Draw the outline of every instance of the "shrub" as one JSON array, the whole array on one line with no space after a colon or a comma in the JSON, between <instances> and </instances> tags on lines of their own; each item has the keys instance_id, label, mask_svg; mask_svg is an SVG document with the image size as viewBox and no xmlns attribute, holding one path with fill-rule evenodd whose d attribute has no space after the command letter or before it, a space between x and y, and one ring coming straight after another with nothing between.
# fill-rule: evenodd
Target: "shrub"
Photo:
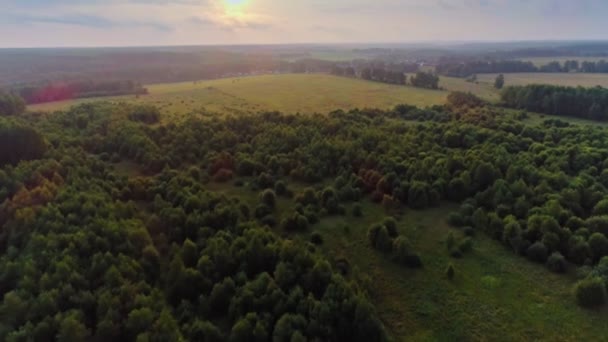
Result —
<instances>
[{"instance_id":1,"label":"shrub","mask_svg":"<svg viewBox=\"0 0 608 342\"><path fill-rule=\"evenodd\" d=\"M321 234L317 232L314 232L311 236L311 242L316 245L320 245L323 244L323 238Z\"/></svg>"},{"instance_id":2,"label":"shrub","mask_svg":"<svg viewBox=\"0 0 608 342\"><path fill-rule=\"evenodd\" d=\"M462 252L463 253L470 252L473 248L473 240L469 237L468 237L461 240L458 246L458 250Z\"/></svg>"},{"instance_id":3,"label":"shrub","mask_svg":"<svg viewBox=\"0 0 608 342\"><path fill-rule=\"evenodd\" d=\"M277 181L275 184L275 185L274 189L277 195L282 196L286 195L288 191L286 184L282 181Z\"/></svg>"},{"instance_id":4,"label":"shrub","mask_svg":"<svg viewBox=\"0 0 608 342\"><path fill-rule=\"evenodd\" d=\"M545 245L541 242L537 242L533 244L527 249L526 254L530 260L541 263L545 263L547 260L548 254L548 250Z\"/></svg>"},{"instance_id":5,"label":"shrub","mask_svg":"<svg viewBox=\"0 0 608 342\"><path fill-rule=\"evenodd\" d=\"M556 252L552 254L551 255L547 261L546 267L547 266L550 271L557 273L564 273L566 270L566 261L564 257L561 253L557 252Z\"/></svg>"},{"instance_id":6,"label":"shrub","mask_svg":"<svg viewBox=\"0 0 608 342\"><path fill-rule=\"evenodd\" d=\"M393 242L393 255L394 261L401 264L405 264L408 258L411 254L411 245L407 238L402 236L398 236Z\"/></svg>"},{"instance_id":7,"label":"shrub","mask_svg":"<svg viewBox=\"0 0 608 342\"><path fill-rule=\"evenodd\" d=\"M257 219L261 219L266 216L271 214L272 213L272 209L265 204L261 204L257 206L255 210L255 216Z\"/></svg>"},{"instance_id":8,"label":"shrub","mask_svg":"<svg viewBox=\"0 0 608 342\"><path fill-rule=\"evenodd\" d=\"M231 170L225 169L219 169L213 176L213 181L221 183L227 182L233 178L233 173Z\"/></svg>"},{"instance_id":9,"label":"shrub","mask_svg":"<svg viewBox=\"0 0 608 342\"><path fill-rule=\"evenodd\" d=\"M392 238L394 238L398 236L397 228L397 224L396 220L392 217L388 217L384 220L383 224L386 228L389 234Z\"/></svg>"},{"instance_id":10,"label":"shrub","mask_svg":"<svg viewBox=\"0 0 608 342\"><path fill-rule=\"evenodd\" d=\"M267 189L268 190L264 190L260 195L260 198L261 202L268 206L270 208L275 208L276 204L276 195L274 191Z\"/></svg>"},{"instance_id":11,"label":"shrub","mask_svg":"<svg viewBox=\"0 0 608 342\"><path fill-rule=\"evenodd\" d=\"M595 261L597 261L608 254L608 238L601 233L595 233L590 236L588 242L592 256Z\"/></svg>"},{"instance_id":12,"label":"shrub","mask_svg":"<svg viewBox=\"0 0 608 342\"><path fill-rule=\"evenodd\" d=\"M387 253L391 252L392 248L392 240L386 227L382 226L380 230L378 231L375 242L374 247L378 250Z\"/></svg>"},{"instance_id":13,"label":"shrub","mask_svg":"<svg viewBox=\"0 0 608 342\"><path fill-rule=\"evenodd\" d=\"M453 212L449 214L448 220L448 224L449 224L454 227L461 227L465 225L466 221L463 215L458 212Z\"/></svg>"},{"instance_id":14,"label":"shrub","mask_svg":"<svg viewBox=\"0 0 608 342\"><path fill-rule=\"evenodd\" d=\"M452 280L454 278L455 274L455 270L452 264L449 264L446 270L446 274L449 280Z\"/></svg>"},{"instance_id":15,"label":"shrub","mask_svg":"<svg viewBox=\"0 0 608 342\"><path fill-rule=\"evenodd\" d=\"M455 237L453 233L454 232L449 232L446 239L446 246L448 250L451 250L453 248L456 241L455 242Z\"/></svg>"},{"instance_id":16,"label":"shrub","mask_svg":"<svg viewBox=\"0 0 608 342\"><path fill-rule=\"evenodd\" d=\"M459 249L455 248L454 248L450 250L450 256L454 258L460 258L464 255L463 254Z\"/></svg>"},{"instance_id":17,"label":"shrub","mask_svg":"<svg viewBox=\"0 0 608 342\"><path fill-rule=\"evenodd\" d=\"M302 215L296 211L294 214L289 217L284 219L281 224L282 228L287 231L303 231L307 229L309 222L306 216Z\"/></svg>"},{"instance_id":18,"label":"shrub","mask_svg":"<svg viewBox=\"0 0 608 342\"><path fill-rule=\"evenodd\" d=\"M580 306L587 307L595 307L600 306L606 303L606 288L604 282L601 278L597 277L590 277L585 279L578 282L575 286L575 294L577 301Z\"/></svg>"}]
</instances>

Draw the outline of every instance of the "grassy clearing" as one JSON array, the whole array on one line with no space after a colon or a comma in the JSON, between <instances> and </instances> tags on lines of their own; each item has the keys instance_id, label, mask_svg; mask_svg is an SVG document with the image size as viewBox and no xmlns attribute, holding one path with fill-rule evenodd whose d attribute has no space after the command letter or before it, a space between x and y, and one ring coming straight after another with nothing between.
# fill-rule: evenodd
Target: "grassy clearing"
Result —
<instances>
[{"instance_id":1,"label":"grassy clearing","mask_svg":"<svg viewBox=\"0 0 608 342\"><path fill-rule=\"evenodd\" d=\"M194 83L190 82L152 85L148 86L150 94L139 98L128 96L105 98L105 100L156 104L168 113L182 114L203 109L213 112L237 114L247 112L265 110L275 110L290 113L300 112L305 113L325 113L339 109L348 109L369 107L386 109L402 103L425 107L426 106L444 103L447 92L392 85L321 74L285 74L283 75L266 75L250 77L221 79ZM30 111L50 111L66 109L75 104L96 101L100 99L78 99L78 100L58 102L29 106Z\"/></svg>"},{"instance_id":2,"label":"grassy clearing","mask_svg":"<svg viewBox=\"0 0 608 342\"><path fill-rule=\"evenodd\" d=\"M574 86L593 87L599 85L604 87L608 87L608 74L569 73L513 73L509 74L505 74L505 86L514 85L543 84L549 84L565 86ZM480 84L488 86L493 85L494 81L498 74L479 74L478 77Z\"/></svg>"},{"instance_id":3,"label":"grassy clearing","mask_svg":"<svg viewBox=\"0 0 608 342\"><path fill-rule=\"evenodd\" d=\"M453 230L460 239L463 234L445 224L447 216L456 206L446 203L440 208L424 211L408 210L398 218L401 233L408 237L424 261L424 268L419 270L408 269L394 264L385 256L369 247L366 233L369 225L382 221L387 215L383 208L368 201L362 201L364 216L356 219L350 215L352 206L348 205L348 215L323 218L320 223L310 228L308 233L301 235L302 240L307 240L312 232L320 232L324 239L321 250L330 260L347 259L354 273L360 275L355 279L367 278L368 287L372 290L372 299L385 325L396 341L521 341L536 340L559 341L596 341L608 336L608 325L604 324L608 314L607 310L593 311L578 308L570 291L576 279L573 271L566 275L551 274L543 265L537 265L515 255L498 243L479 234L474 239L474 250L458 260L449 257L445 244L446 235ZM258 205L257 192L227 184L210 184L209 189L240 198L250 205ZM290 213L294 205L293 200L280 198L276 214L280 217ZM456 275L453 281L448 280L444 272L449 262L455 266ZM303 190L304 184L289 185L295 191Z\"/></svg>"},{"instance_id":4,"label":"grassy clearing","mask_svg":"<svg viewBox=\"0 0 608 342\"><path fill-rule=\"evenodd\" d=\"M445 77L441 76L440 79L440 87L441 87L450 91L455 91L470 92L487 101L497 103L500 99L500 94L498 90L494 88L493 83L481 82L466 82L466 80L462 78Z\"/></svg>"},{"instance_id":5,"label":"grassy clearing","mask_svg":"<svg viewBox=\"0 0 608 342\"><path fill-rule=\"evenodd\" d=\"M608 60L608 58L604 57L591 57L569 56L561 56L557 57L539 57L523 58L520 60L526 61L530 61L535 65L539 67L547 64L554 61L558 61L562 64L566 61L571 60L575 60L580 63L584 61L596 62L600 60Z\"/></svg>"},{"instance_id":6,"label":"grassy clearing","mask_svg":"<svg viewBox=\"0 0 608 342\"><path fill-rule=\"evenodd\" d=\"M516 341L525 340L551 340L556 341L581 340L599 340L608 333L608 326L602 323L606 317L606 312L587 311L577 307L570 292L575 280L573 276L556 275L549 272L541 265L536 265L514 255L497 243L482 236L475 237L474 251L461 259L449 258L444 242L445 237L450 229L444 221L451 208L450 204L434 210L419 212L410 211L400 219L401 232L409 238L423 259L425 266L423 270L409 270L396 265L368 246L366 232L370 224L380 221L386 215L380 207L368 203L364 206L365 215L364 219L342 218L325 219L316 229L324 235L326 243L324 249L331 257L345 257L362 272L370 276L375 294L374 300L386 325L396 339L425 341L484 340ZM452 282L447 279L444 271L450 261L456 267L456 277ZM350 226L350 234L344 233L342 226Z\"/></svg>"}]
</instances>

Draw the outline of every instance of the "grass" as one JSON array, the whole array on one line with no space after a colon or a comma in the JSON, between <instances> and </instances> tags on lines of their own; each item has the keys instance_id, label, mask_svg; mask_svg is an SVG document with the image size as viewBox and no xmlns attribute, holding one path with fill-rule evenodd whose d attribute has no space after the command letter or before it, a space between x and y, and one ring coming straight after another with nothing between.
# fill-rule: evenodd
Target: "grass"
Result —
<instances>
[{"instance_id":1,"label":"grass","mask_svg":"<svg viewBox=\"0 0 608 342\"><path fill-rule=\"evenodd\" d=\"M452 230L459 239L463 236L458 230L449 227L445 222L449 212L455 209L454 204L444 204L439 208L422 211L408 210L398 217L399 232L408 237L423 260L424 268L413 270L395 264L386 256L370 248L366 235L368 226L383 220L387 214L382 207L365 200L362 204L364 216L356 219L350 215L352 206L348 204L348 215L327 217L299 237L306 241L314 231L323 235L324 244L319 248L330 260L347 259L353 270L352 279L370 287L373 301L381 318L394 340L423 341L516 341L539 340L560 341L601 340L608 335L608 325L604 324L608 314L605 309L596 311L578 308L571 291L576 279L573 271L565 275L552 274L542 265L535 264L515 255L498 243L480 234L474 237L474 249L459 260L449 257L445 244L446 235ZM253 206L258 203L257 192L227 184L210 184L208 189L239 198ZM279 198L276 214L279 218L290 213L294 205L293 199ZM456 274L452 281L448 280L444 270L450 262L455 266ZM299 191L305 188L303 184L289 184L293 190ZM284 235L278 227L277 232Z\"/></svg>"},{"instance_id":2,"label":"grass","mask_svg":"<svg viewBox=\"0 0 608 342\"><path fill-rule=\"evenodd\" d=\"M361 219L339 217L326 219L316 228L325 237L324 251L331 257L345 257L373 280L374 300L381 317L394 337L399 340L435 341L470 340L499 340L503 341L542 340L566 341L571 340L599 340L608 333L608 326L602 323L606 317L606 311L586 311L577 306L570 291L575 280L573 276L551 274L544 266L534 264L516 256L497 243L482 236L474 238L474 251L460 259L453 259L448 256L444 240L450 229L445 222L448 213L454 208L450 205L445 205L440 208L426 211L410 211L400 219L400 232L408 237L422 257L425 267L420 270L411 270L396 265L368 246L366 235L368 225L382 220L386 213L379 207L366 202L364 206L365 217ZM445 270L449 263L453 263L457 274L452 282L447 279ZM342 229L337 228L343 225L350 226L350 234L345 234Z\"/></svg>"},{"instance_id":3,"label":"grass","mask_svg":"<svg viewBox=\"0 0 608 342\"><path fill-rule=\"evenodd\" d=\"M422 107L444 103L447 92L422 89L406 86L399 86L320 74L284 74L280 75L266 75L195 82L148 85L150 94L139 98L127 96L104 98L109 101L124 101L134 103L146 103L158 105L164 112L180 114L201 110L223 113L240 113L264 110L274 110L290 113L325 113L339 109L349 109L366 107L388 109L398 104L405 103ZM66 109L75 104L96 101L100 99L78 99L28 106L30 111L50 111Z\"/></svg>"},{"instance_id":4,"label":"grass","mask_svg":"<svg viewBox=\"0 0 608 342\"><path fill-rule=\"evenodd\" d=\"M513 73L509 74L505 74L505 86L514 85L543 84L549 84L565 86L574 86L593 87L599 85L604 87L608 87L608 74L571 73ZM492 86L497 75L498 74L479 74L478 79L481 85Z\"/></svg>"}]
</instances>

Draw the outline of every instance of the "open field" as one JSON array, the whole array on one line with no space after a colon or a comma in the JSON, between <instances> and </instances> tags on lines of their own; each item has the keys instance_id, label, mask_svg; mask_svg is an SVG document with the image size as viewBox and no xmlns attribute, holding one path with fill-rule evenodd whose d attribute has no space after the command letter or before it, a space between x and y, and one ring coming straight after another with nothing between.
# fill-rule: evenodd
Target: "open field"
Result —
<instances>
[{"instance_id":1,"label":"open field","mask_svg":"<svg viewBox=\"0 0 608 342\"><path fill-rule=\"evenodd\" d=\"M209 81L161 84L147 86L151 94L138 98L127 96L101 98L104 100L154 104L171 113L184 113L204 108L209 111L234 113L264 110L275 110L291 113L299 112L304 113L318 112L323 113L338 109L348 109L369 107L386 109L402 103L423 106L442 104L447 96L447 92L384 84L321 74L284 74L222 79ZM49 111L65 109L75 104L101 100L97 98L55 102L29 106L30 111Z\"/></svg>"},{"instance_id":2,"label":"open field","mask_svg":"<svg viewBox=\"0 0 608 342\"><path fill-rule=\"evenodd\" d=\"M600 60L608 60L608 57L592 57L570 56L561 56L557 57L540 57L520 58L524 61L529 61L538 67L549 64L550 62L557 61L562 64L566 61L571 60L575 60L581 62L585 61L596 62Z\"/></svg>"},{"instance_id":3,"label":"open field","mask_svg":"<svg viewBox=\"0 0 608 342\"><path fill-rule=\"evenodd\" d=\"M567 86L574 86L593 87L599 85L604 87L608 87L608 74L571 73L510 73L505 75L505 86L514 85L541 84L549 84ZM478 79L480 83L489 86L493 84L497 74L479 74Z\"/></svg>"},{"instance_id":4,"label":"open field","mask_svg":"<svg viewBox=\"0 0 608 342\"><path fill-rule=\"evenodd\" d=\"M367 231L370 225L380 222L388 215L382 207L365 200L363 204L364 217L358 218L350 217L351 207L347 207L349 215L324 218L308 232L292 238L307 240L312 232L320 232L325 244L320 248L331 260L346 259L354 270L369 281L373 300L384 323L395 340L428 341L482 341L491 336L500 336L500 341L546 340L557 341L597 340L608 333L608 326L604 325L605 310L591 311L580 308L572 299L571 290L576 278L574 269L567 275L552 274L545 267L516 256L501 245L479 233L474 239L474 250L460 259L450 258L445 245L445 239L449 231L454 231L459 238L462 234L445 223L450 211L455 209L454 205L445 203L439 208L422 211L408 211L398 219L400 233L408 237L415 249L422 257L424 268L415 271L396 265L385 256L369 246ZM256 192L226 184L209 184L210 189L240 198L254 206L258 200ZM277 214L280 218L292 211L295 204L292 200L281 199ZM445 269L450 262L456 268L456 278L450 282L445 275ZM289 185L294 191L302 191L302 185ZM285 234L277 227L279 234Z\"/></svg>"}]
</instances>

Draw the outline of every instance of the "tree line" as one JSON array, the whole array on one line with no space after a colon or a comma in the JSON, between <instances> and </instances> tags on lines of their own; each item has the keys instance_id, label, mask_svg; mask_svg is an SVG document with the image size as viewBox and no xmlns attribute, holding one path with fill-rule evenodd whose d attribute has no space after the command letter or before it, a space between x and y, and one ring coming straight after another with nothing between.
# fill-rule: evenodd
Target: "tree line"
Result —
<instances>
[{"instance_id":1,"label":"tree line","mask_svg":"<svg viewBox=\"0 0 608 342\"><path fill-rule=\"evenodd\" d=\"M494 73L517 73L532 72L555 73L582 72L580 73L608 73L608 62L601 60L596 62L590 61L586 61L580 62L576 60L568 60L561 63L558 61L553 61L541 66L537 66L530 62L518 60L501 60L499 61L466 61L457 63L451 62L440 62L436 67L436 71L441 75L453 77L468 77L475 74Z\"/></svg>"},{"instance_id":2,"label":"tree line","mask_svg":"<svg viewBox=\"0 0 608 342\"><path fill-rule=\"evenodd\" d=\"M140 83L129 80L125 81L97 81L90 80L83 81L60 83L53 83L37 85L31 85L13 88L12 91L20 96L25 100L27 104L32 104L57 101L79 98L102 97L107 96L130 95L144 95L148 93L147 88L143 87Z\"/></svg>"},{"instance_id":3,"label":"tree line","mask_svg":"<svg viewBox=\"0 0 608 342\"><path fill-rule=\"evenodd\" d=\"M553 115L577 117L582 118L601 121L608 120L608 89L600 87L585 88L581 87L569 87L550 85L529 85L525 86L509 86L502 90L501 97L502 102L505 106L535 112Z\"/></svg>"}]
</instances>

